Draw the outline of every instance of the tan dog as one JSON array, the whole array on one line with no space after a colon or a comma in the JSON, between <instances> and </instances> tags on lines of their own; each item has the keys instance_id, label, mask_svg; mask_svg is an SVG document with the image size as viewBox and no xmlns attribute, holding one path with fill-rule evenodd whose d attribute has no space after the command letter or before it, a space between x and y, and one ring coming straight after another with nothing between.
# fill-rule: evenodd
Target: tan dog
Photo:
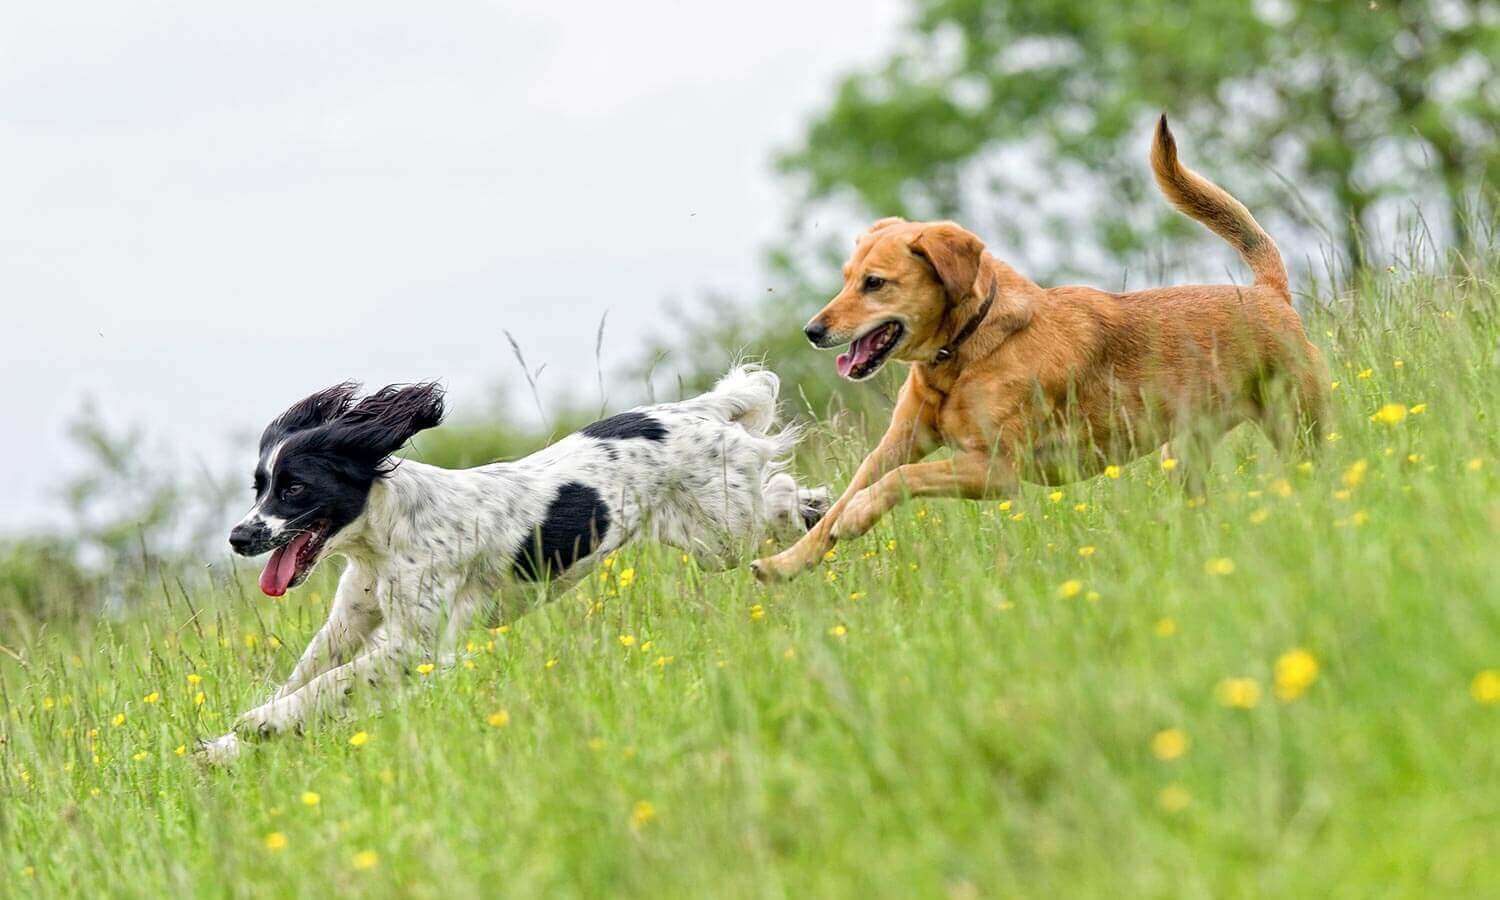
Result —
<instances>
[{"instance_id":1,"label":"tan dog","mask_svg":"<svg viewBox=\"0 0 1500 900\"><path fill-rule=\"evenodd\" d=\"M977 236L950 222L922 223L882 219L861 237L844 270L844 288L806 327L807 338L821 348L851 344L838 360L839 374L851 380L866 380L891 359L912 363L888 429L823 520L790 549L751 565L762 581L790 577L817 563L836 540L862 534L906 496L989 498L1011 493L1020 478L1049 484L1087 477L1157 449L1180 460L1173 473L1197 482L1218 437L1244 420L1257 421L1281 448L1318 434L1326 377L1318 350L1307 339L1291 302L1286 271L1276 245L1238 200L1178 162L1174 138L1161 117L1150 156L1157 184L1172 204L1234 246L1255 275L1251 287L1192 285L1118 294L1077 286L1043 289L988 253ZM953 450L952 459L918 462L944 444Z\"/></svg>"}]
</instances>

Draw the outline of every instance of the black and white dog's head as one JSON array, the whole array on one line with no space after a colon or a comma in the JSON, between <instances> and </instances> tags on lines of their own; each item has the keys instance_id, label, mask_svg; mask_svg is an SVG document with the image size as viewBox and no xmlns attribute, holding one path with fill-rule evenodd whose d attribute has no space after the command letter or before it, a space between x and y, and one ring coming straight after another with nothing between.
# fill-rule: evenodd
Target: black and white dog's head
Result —
<instances>
[{"instance_id":1,"label":"black and white dog's head","mask_svg":"<svg viewBox=\"0 0 1500 900\"><path fill-rule=\"evenodd\" d=\"M312 395L291 407L267 426L261 438L259 460L254 473L255 506L228 536L233 551L249 557L273 550L259 584L268 596L279 596L305 579L332 538L362 514L373 482L392 470L391 456L416 433L440 424L444 413L442 387L433 383L388 387L357 401L358 384L347 382Z\"/></svg>"}]
</instances>

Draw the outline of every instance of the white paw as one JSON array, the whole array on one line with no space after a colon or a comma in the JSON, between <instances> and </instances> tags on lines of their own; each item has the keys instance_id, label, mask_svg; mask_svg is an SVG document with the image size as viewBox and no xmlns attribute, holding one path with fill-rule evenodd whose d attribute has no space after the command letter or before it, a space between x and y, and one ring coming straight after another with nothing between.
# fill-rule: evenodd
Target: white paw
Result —
<instances>
[{"instance_id":1,"label":"white paw","mask_svg":"<svg viewBox=\"0 0 1500 900\"><path fill-rule=\"evenodd\" d=\"M201 739L194 750L195 758L212 765L226 765L236 760L241 753L242 745L237 735L232 732L217 738L211 739Z\"/></svg>"},{"instance_id":2,"label":"white paw","mask_svg":"<svg viewBox=\"0 0 1500 900\"><path fill-rule=\"evenodd\" d=\"M247 738L266 738L285 732L291 725L291 702L284 699L271 701L241 715L233 725L234 732Z\"/></svg>"}]
</instances>

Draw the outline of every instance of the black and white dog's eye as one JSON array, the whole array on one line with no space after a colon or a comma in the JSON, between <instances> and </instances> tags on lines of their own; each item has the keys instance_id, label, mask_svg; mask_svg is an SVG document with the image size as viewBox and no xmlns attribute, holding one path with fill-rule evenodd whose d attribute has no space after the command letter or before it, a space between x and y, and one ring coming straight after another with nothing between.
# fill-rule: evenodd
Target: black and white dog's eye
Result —
<instances>
[{"instance_id":1,"label":"black and white dog's eye","mask_svg":"<svg viewBox=\"0 0 1500 900\"><path fill-rule=\"evenodd\" d=\"M304 492L304 485L299 483L293 483L284 488L281 493L281 499L286 500L293 498Z\"/></svg>"},{"instance_id":2,"label":"black and white dog's eye","mask_svg":"<svg viewBox=\"0 0 1500 900\"><path fill-rule=\"evenodd\" d=\"M877 291L886 284L886 279L873 274L865 276L863 283L863 290L867 292Z\"/></svg>"}]
</instances>

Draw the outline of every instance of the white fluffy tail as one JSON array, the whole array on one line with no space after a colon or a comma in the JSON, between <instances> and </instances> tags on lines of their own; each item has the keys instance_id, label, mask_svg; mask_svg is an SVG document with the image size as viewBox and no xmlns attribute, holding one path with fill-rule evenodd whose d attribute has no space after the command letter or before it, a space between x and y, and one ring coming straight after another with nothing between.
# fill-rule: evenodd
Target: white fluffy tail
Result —
<instances>
[{"instance_id":1,"label":"white fluffy tail","mask_svg":"<svg viewBox=\"0 0 1500 900\"><path fill-rule=\"evenodd\" d=\"M743 363L729 370L702 399L729 421L738 424L754 436L765 440L768 462L777 470L789 457L803 434L802 427L792 424L775 431L780 382L777 375L757 364Z\"/></svg>"},{"instance_id":2,"label":"white fluffy tail","mask_svg":"<svg viewBox=\"0 0 1500 900\"><path fill-rule=\"evenodd\" d=\"M775 425L779 390L779 378L772 372L758 365L749 363L736 366L727 372L704 397L731 422L736 422L756 435L767 435Z\"/></svg>"}]
</instances>

